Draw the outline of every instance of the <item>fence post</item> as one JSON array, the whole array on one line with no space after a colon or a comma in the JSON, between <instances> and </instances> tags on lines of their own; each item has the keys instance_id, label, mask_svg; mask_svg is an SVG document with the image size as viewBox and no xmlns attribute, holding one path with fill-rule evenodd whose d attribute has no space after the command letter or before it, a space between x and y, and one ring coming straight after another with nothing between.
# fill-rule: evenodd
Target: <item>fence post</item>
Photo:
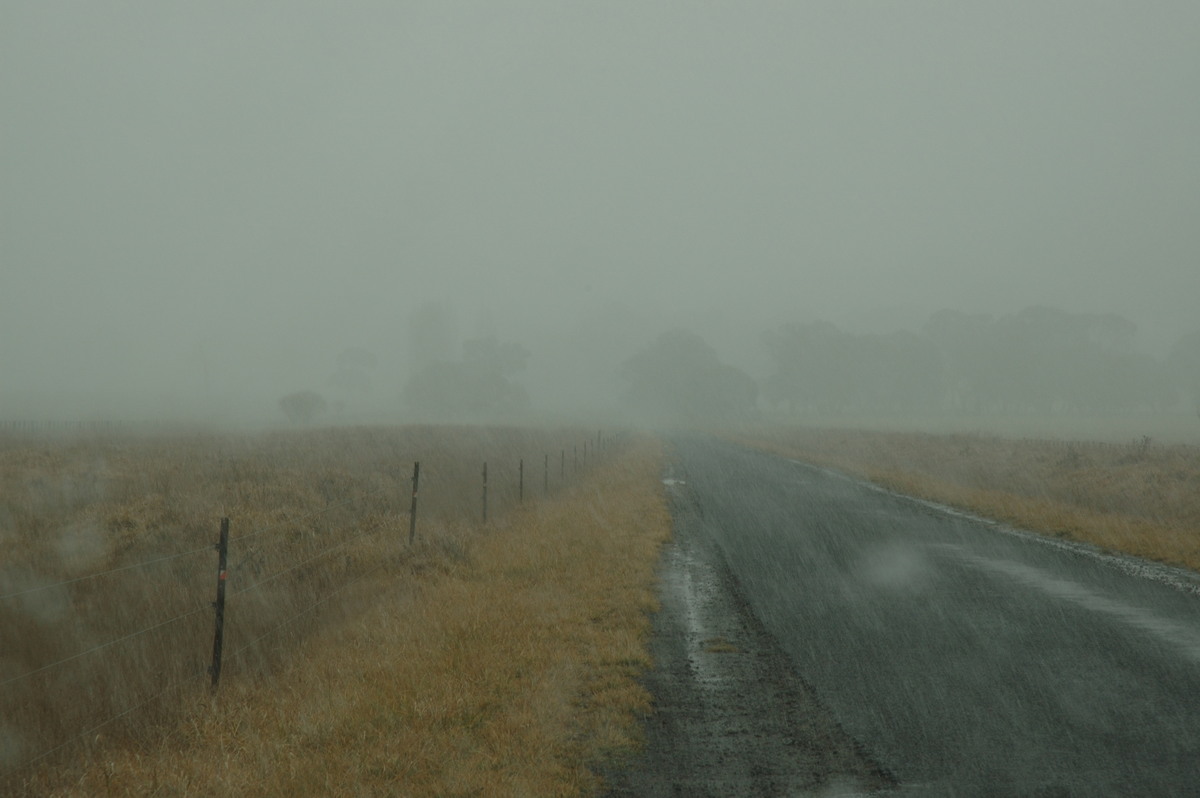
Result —
<instances>
[{"instance_id":1,"label":"fence post","mask_svg":"<svg viewBox=\"0 0 1200 798\"><path fill-rule=\"evenodd\" d=\"M519 461L519 503L523 503L523 457Z\"/></svg>"},{"instance_id":2,"label":"fence post","mask_svg":"<svg viewBox=\"0 0 1200 798\"><path fill-rule=\"evenodd\" d=\"M219 541L215 547L218 552L218 575L216 600L213 604L215 611L215 625L212 662L210 669L212 687L216 688L220 677L223 642L223 631L226 585L229 526L229 518L221 518Z\"/></svg>"},{"instance_id":3,"label":"fence post","mask_svg":"<svg viewBox=\"0 0 1200 798\"><path fill-rule=\"evenodd\" d=\"M413 545L415 538L419 477L419 472L420 466L419 461L415 461L412 479L412 495L410 513L409 546Z\"/></svg>"},{"instance_id":4,"label":"fence post","mask_svg":"<svg viewBox=\"0 0 1200 798\"><path fill-rule=\"evenodd\" d=\"M560 467L560 479L565 481L565 448L563 448L561 452Z\"/></svg>"},{"instance_id":5,"label":"fence post","mask_svg":"<svg viewBox=\"0 0 1200 798\"><path fill-rule=\"evenodd\" d=\"M483 464L482 475L482 519L484 524L486 524L488 516L487 508L488 492L487 469L486 460Z\"/></svg>"},{"instance_id":6,"label":"fence post","mask_svg":"<svg viewBox=\"0 0 1200 798\"><path fill-rule=\"evenodd\" d=\"M548 460L549 456L548 453L544 453L544 494L549 495L549 476L548 478L549 470Z\"/></svg>"}]
</instances>

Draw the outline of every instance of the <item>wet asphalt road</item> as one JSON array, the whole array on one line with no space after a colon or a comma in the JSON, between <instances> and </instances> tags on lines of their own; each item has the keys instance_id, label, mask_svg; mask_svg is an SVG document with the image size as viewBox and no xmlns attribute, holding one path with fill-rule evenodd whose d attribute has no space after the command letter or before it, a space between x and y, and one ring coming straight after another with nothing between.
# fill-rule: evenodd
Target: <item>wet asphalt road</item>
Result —
<instances>
[{"instance_id":1,"label":"wet asphalt road","mask_svg":"<svg viewBox=\"0 0 1200 798\"><path fill-rule=\"evenodd\" d=\"M828 471L704 437L673 439L677 472L685 479L704 530L718 543L751 608L839 722L900 783L899 794L1050 796L1200 796L1200 581L1191 574L1033 536L888 493Z\"/></svg>"}]
</instances>

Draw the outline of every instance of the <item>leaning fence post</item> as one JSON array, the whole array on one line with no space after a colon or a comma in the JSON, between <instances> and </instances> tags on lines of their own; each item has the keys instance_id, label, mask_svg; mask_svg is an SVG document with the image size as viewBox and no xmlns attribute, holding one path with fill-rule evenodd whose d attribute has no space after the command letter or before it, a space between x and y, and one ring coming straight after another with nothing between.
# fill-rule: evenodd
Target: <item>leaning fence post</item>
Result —
<instances>
[{"instance_id":1,"label":"leaning fence post","mask_svg":"<svg viewBox=\"0 0 1200 798\"><path fill-rule=\"evenodd\" d=\"M415 537L419 476L420 465L419 461L415 461L412 479L412 495L410 513L409 546L413 545Z\"/></svg>"},{"instance_id":2,"label":"leaning fence post","mask_svg":"<svg viewBox=\"0 0 1200 798\"><path fill-rule=\"evenodd\" d=\"M484 524L486 524L488 515L487 508L488 493L487 470L486 460L483 464L482 475L482 519Z\"/></svg>"},{"instance_id":3,"label":"leaning fence post","mask_svg":"<svg viewBox=\"0 0 1200 798\"><path fill-rule=\"evenodd\" d=\"M215 611L215 625L212 663L210 667L211 683L214 689L217 685L220 677L223 642L223 631L227 570L227 563L229 528L229 520L226 516L221 521L219 540L215 547L218 552L218 575L216 600L213 604Z\"/></svg>"}]
</instances>

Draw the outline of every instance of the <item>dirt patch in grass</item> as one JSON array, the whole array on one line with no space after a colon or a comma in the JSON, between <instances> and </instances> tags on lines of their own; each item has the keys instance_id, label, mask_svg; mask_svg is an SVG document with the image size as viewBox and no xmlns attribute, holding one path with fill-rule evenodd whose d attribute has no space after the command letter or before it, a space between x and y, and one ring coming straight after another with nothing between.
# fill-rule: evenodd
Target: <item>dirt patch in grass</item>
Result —
<instances>
[{"instance_id":1,"label":"dirt patch in grass","mask_svg":"<svg viewBox=\"0 0 1200 798\"><path fill-rule=\"evenodd\" d=\"M1200 445L1160 445L1147 438L1120 444L1086 441L1034 440L960 434L945 435L837 430L783 429L739 436L738 441L787 456L843 470L897 491L961 508L1033 531L1084 542L1157 561L1200 570Z\"/></svg>"}]
</instances>

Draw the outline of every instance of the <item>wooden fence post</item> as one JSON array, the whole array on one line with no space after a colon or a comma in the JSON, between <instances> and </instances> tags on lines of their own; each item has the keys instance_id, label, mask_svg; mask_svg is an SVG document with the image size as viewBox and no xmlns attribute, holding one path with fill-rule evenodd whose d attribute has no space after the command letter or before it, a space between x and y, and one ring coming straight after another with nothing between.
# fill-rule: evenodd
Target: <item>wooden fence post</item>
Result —
<instances>
[{"instance_id":1,"label":"wooden fence post","mask_svg":"<svg viewBox=\"0 0 1200 798\"><path fill-rule=\"evenodd\" d=\"M487 464L485 460L483 464L482 475L482 519L484 524L487 524L488 512L488 489Z\"/></svg>"},{"instance_id":2,"label":"wooden fence post","mask_svg":"<svg viewBox=\"0 0 1200 798\"><path fill-rule=\"evenodd\" d=\"M518 495L519 503L523 503L523 457L519 461L519 493Z\"/></svg>"},{"instance_id":3,"label":"wooden fence post","mask_svg":"<svg viewBox=\"0 0 1200 798\"><path fill-rule=\"evenodd\" d=\"M548 461L549 456L547 452L544 456L544 494L549 495L549 468Z\"/></svg>"},{"instance_id":4,"label":"wooden fence post","mask_svg":"<svg viewBox=\"0 0 1200 798\"><path fill-rule=\"evenodd\" d=\"M223 631L227 570L227 563L229 528L229 520L226 516L221 521L219 541L215 547L218 552L218 575L216 600L213 604L215 611L215 625L212 662L210 669L212 688L218 685L221 669L223 641Z\"/></svg>"},{"instance_id":5,"label":"wooden fence post","mask_svg":"<svg viewBox=\"0 0 1200 798\"><path fill-rule=\"evenodd\" d=\"M409 546L413 545L415 538L419 477L420 464L417 460L414 464L412 480L412 495L410 513Z\"/></svg>"}]
</instances>

